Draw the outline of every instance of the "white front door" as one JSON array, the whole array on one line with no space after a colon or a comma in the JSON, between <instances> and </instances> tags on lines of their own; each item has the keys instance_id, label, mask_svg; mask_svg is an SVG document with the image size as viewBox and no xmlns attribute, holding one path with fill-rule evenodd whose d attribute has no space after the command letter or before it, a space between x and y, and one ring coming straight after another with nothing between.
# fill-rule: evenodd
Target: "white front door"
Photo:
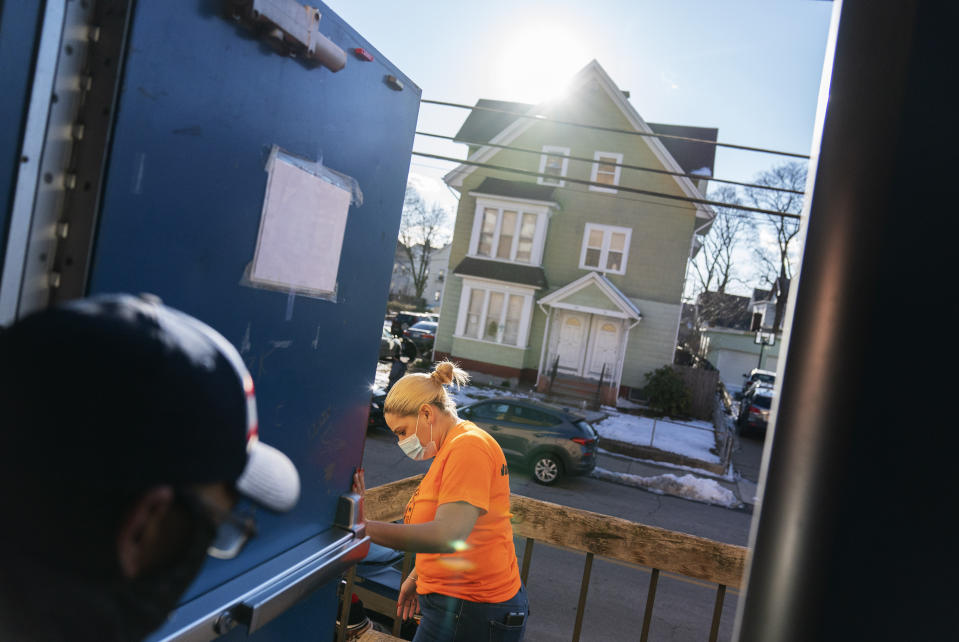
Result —
<instances>
[{"instance_id":1,"label":"white front door","mask_svg":"<svg viewBox=\"0 0 959 642\"><path fill-rule=\"evenodd\" d=\"M583 361L583 356L587 331L587 318L585 314L570 312L564 312L559 320L560 325L557 346L558 366L568 371L572 371L579 375Z\"/></svg>"},{"instance_id":2,"label":"white front door","mask_svg":"<svg viewBox=\"0 0 959 642\"><path fill-rule=\"evenodd\" d=\"M598 377L605 372L604 379L610 381L612 373L616 370L619 354L621 324L617 320L601 317L594 317L591 335L592 339L592 348L589 355L589 361L588 374Z\"/></svg>"}]
</instances>

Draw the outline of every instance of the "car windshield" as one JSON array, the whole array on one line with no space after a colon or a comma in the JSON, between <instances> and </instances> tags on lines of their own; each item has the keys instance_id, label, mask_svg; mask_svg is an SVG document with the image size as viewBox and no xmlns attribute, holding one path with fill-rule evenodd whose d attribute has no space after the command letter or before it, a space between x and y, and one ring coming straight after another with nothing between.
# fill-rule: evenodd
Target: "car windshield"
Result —
<instances>
[{"instance_id":1,"label":"car windshield","mask_svg":"<svg viewBox=\"0 0 959 642\"><path fill-rule=\"evenodd\" d=\"M766 410L770 409L771 405L772 398L764 395L756 395L751 399L751 404Z\"/></svg>"},{"instance_id":2,"label":"car windshield","mask_svg":"<svg viewBox=\"0 0 959 642\"><path fill-rule=\"evenodd\" d=\"M753 379L763 383L769 383L771 384L775 382L775 375L761 374L757 373Z\"/></svg>"},{"instance_id":3,"label":"car windshield","mask_svg":"<svg viewBox=\"0 0 959 642\"><path fill-rule=\"evenodd\" d=\"M428 321L421 321L412 326L410 329L426 331L431 332L435 330L437 326L437 323Z\"/></svg>"}]
</instances>

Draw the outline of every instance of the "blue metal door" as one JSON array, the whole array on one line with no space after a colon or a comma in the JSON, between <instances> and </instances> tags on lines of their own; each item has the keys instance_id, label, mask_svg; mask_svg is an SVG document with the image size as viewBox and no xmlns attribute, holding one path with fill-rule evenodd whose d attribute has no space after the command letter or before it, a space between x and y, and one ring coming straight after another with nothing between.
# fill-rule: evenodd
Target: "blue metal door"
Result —
<instances>
[{"instance_id":1,"label":"blue metal door","mask_svg":"<svg viewBox=\"0 0 959 642\"><path fill-rule=\"evenodd\" d=\"M223 2L187 0L136 3L131 17L88 284L89 292L148 292L216 327L240 350L255 379L262 439L289 454L301 473L302 491L298 507L286 515L259 514L259 533L235 560L209 560L168 626L155 636L156 640L180 632L186 614L234 599L224 587L243 577L296 565L304 555L319 555L330 542L338 498L350 489L351 475L361 460L366 421L421 91L335 14L320 5L319 31L349 54L346 67L336 73L278 53L261 37L223 15ZM363 194L363 203L349 207L333 300L250 285L249 268L257 246L268 176L266 168L273 146L354 178ZM257 633L258 639L325 640L331 637L336 604L335 582L331 581ZM242 626L227 637L246 638ZM362 47L373 61L352 52Z\"/></svg>"}]
</instances>

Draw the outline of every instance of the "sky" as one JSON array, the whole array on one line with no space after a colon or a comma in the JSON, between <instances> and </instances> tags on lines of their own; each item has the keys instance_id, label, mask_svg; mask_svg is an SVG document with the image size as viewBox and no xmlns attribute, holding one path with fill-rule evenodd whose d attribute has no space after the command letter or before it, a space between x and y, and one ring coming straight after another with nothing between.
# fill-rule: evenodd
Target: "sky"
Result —
<instances>
[{"instance_id":1,"label":"sky","mask_svg":"<svg viewBox=\"0 0 959 642\"><path fill-rule=\"evenodd\" d=\"M326 0L329 6L422 89L422 98L472 105L481 98L535 103L550 98L585 65L595 58L621 89L630 91L632 104L646 121L718 128L718 141L803 154L810 153L827 40L834 3L822 0L499 0L472 2L445 0ZM455 213L456 197L441 179L456 163L412 156L409 181L429 203L437 203ZM781 156L717 148L714 177L749 182L760 172L786 159ZM468 110L423 104L417 129L453 137L467 116ZM466 146L417 135L413 150L464 159ZM755 284L740 284L744 294Z\"/></svg>"}]
</instances>

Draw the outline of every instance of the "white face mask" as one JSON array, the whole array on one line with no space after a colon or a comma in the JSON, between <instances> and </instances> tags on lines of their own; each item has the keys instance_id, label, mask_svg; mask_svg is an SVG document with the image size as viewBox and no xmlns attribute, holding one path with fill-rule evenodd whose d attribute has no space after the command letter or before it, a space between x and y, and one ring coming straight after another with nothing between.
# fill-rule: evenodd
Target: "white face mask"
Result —
<instances>
[{"instance_id":1,"label":"white face mask","mask_svg":"<svg viewBox=\"0 0 959 642\"><path fill-rule=\"evenodd\" d=\"M433 426L431 422L430 427L430 442L424 447L417 436L419 417L418 413L414 433L408 437L398 442L398 445L407 456L414 460L424 460L432 458L436 455L437 449L432 437L432 432Z\"/></svg>"}]
</instances>

